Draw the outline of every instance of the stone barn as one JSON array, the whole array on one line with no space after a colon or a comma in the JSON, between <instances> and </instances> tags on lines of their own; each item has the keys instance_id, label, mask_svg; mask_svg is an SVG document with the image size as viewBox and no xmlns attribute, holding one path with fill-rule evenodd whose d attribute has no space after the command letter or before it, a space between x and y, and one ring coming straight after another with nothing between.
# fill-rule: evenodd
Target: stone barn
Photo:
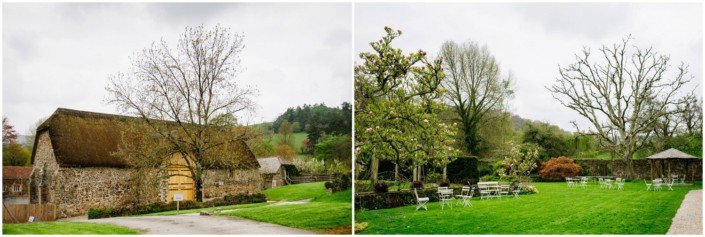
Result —
<instances>
[{"instance_id":1,"label":"stone barn","mask_svg":"<svg viewBox=\"0 0 705 237\"><path fill-rule=\"evenodd\" d=\"M146 176L155 179L154 185L145 187L137 185L141 179L134 176L136 169L131 168L126 158L115 155L125 134L125 124L144 124L143 120L135 117L90 112L59 108L43 123L38 127L31 158L34 168L30 190L30 203L52 203L58 205L60 218L86 214L89 208L98 207L118 207L126 204L128 200L137 198L142 202L170 202L175 194L180 194L187 200L195 200L195 186L185 162L171 162L168 167L155 168ZM205 200L233 194L256 193L260 191L261 177L258 170L259 164L245 142L239 141L222 146L227 157L237 164L237 169L220 168L216 165L210 165L203 175L203 196ZM171 159L178 158L175 153ZM183 174L176 177L172 174Z\"/></svg>"},{"instance_id":2,"label":"stone barn","mask_svg":"<svg viewBox=\"0 0 705 237\"><path fill-rule=\"evenodd\" d=\"M277 157L269 157L265 158L258 158L257 160L260 166L260 172L262 176L262 188L265 189L281 186L286 184L288 179L288 174L286 168L287 164L293 166L292 164L284 159Z\"/></svg>"},{"instance_id":3,"label":"stone barn","mask_svg":"<svg viewBox=\"0 0 705 237\"><path fill-rule=\"evenodd\" d=\"M29 204L29 192L30 178L32 171L32 167L12 166L3 166L3 174L2 172L3 180L3 204Z\"/></svg>"}]
</instances>

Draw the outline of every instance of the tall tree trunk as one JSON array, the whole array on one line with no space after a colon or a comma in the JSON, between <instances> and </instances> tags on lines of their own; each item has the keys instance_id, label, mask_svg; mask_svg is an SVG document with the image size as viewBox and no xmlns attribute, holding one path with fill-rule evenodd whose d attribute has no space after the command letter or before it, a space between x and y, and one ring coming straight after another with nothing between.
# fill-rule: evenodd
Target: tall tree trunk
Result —
<instances>
[{"instance_id":1,"label":"tall tree trunk","mask_svg":"<svg viewBox=\"0 0 705 237\"><path fill-rule=\"evenodd\" d=\"M199 177L194 180L195 182L196 190L195 194L196 198L196 201L201 202L203 201L203 182L202 177L201 179L199 174Z\"/></svg>"},{"instance_id":2,"label":"tall tree trunk","mask_svg":"<svg viewBox=\"0 0 705 237\"><path fill-rule=\"evenodd\" d=\"M399 169L398 160L395 164L394 172L395 172L394 174L395 178L395 182L399 183L400 182L399 177Z\"/></svg>"},{"instance_id":3,"label":"tall tree trunk","mask_svg":"<svg viewBox=\"0 0 705 237\"><path fill-rule=\"evenodd\" d=\"M447 179L447 165L445 165L443 169L443 178L444 180Z\"/></svg>"},{"instance_id":4,"label":"tall tree trunk","mask_svg":"<svg viewBox=\"0 0 705 237\"><path fill-rule=\"evenodd\" d=\"M376 184L378 180L378 175L379 161L375 154L372 155L372 156L370 168L370 180L372 185Z\"/></svg>"},{"instance_id":5,"label":"tall tree trunk","mask_svg":"<svg viewBox=\"0 0 705 237\"><path fill-rule=\"evenodd\" d=\"M418 171L416 163L413 164L413 169L412 180L414 181L418 181Z\"/></svg>"}]
</instances>

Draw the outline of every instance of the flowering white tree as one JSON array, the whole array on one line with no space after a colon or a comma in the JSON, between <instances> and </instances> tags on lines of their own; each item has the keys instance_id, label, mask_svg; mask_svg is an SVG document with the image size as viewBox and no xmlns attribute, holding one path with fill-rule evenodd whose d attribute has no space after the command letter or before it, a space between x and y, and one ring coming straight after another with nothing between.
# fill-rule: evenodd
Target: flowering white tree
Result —
<instances>
[{"instance_id":1,"label":"flowering white tree","mask_svg":"<svg viewBox=\"0 0 705 237\"><path fill-rule=\"evenodd\" d=\"M503 168L499 173L501 178L511 178L517 181L521 182L527 178L532 170L537 167L537 161L539 157L539 150L535 148L524 147L521 145L514 145L507 156L502 160Z\"/></svg>"}]
</instances>

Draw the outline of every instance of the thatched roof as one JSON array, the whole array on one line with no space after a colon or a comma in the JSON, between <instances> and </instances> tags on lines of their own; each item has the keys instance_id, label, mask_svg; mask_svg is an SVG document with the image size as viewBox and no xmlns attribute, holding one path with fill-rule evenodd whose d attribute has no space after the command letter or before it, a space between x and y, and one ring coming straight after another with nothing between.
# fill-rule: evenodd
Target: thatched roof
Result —
<instances>
[{"instance_id":1,"label":"thatched roof","mask_svg":"<svg viewBox=\"0 0 705 237\"><path fill-rule=\"evenodd\" d=\"M698 157L693 156L676 149L672 148L671 147L670 149L657 153L648 157L645 158L647 159L698 159Z\"/></svg>"},{"instance_id":2,"label":"thatched roof","mask_svg":"<svg viewBox=\"0 0 705 237\"><path fill-rule=\"evenodd\" d=\"M3 179L29 179L31 175L33 168L34 167L13 166L3 166L3 174L2 172Z\"/></svg>"},{"instance_id":3,"label":"thatched roof","mask_svg":"<svg viewBox=\"0 0 705 237\"><path fill-rule=\"evenodd\" d=\"M278 173L279 170L281 166L286 164L290 164L291 163L287 161L278 157L268 157L266 158L258 158L257 160L260 166L260 172L264 174L273 174Z\"/></svg>"},{"instance_id":4,"label":"thatched roof","mask_svg":"<svg viewBox=\"0 0 705 237\"><path fill-rule=\"evenodd\" d=\"M129 167L126 158L113 156L121 142L124 130L130 125L145 123L141 118L68 109L59 108L43 123L37 129L34 149L32 153L32 163L34 164L38 140L42 132L48 132L57 162L63 167L116 167L120 168ZM238 168L257 168L258 164L253 154L243 140L231 144L224 144L221 149L227 149L228 158L236 159ZM167 123L167 126L177 126L173 123Z\"/></svg>"}]
</instances>

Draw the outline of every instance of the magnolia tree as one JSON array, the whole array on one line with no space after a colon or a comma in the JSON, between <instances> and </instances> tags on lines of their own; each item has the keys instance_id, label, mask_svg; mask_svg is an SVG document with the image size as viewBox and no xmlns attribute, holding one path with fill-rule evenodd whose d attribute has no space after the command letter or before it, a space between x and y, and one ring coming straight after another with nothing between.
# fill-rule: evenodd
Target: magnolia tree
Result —
<instances>
[{"instance_id":1,"label":"magnolia tree","mask_svg":"<svg viewBox=\"0 0 705 237\"><path fill-rule=\"evenodd\" d=\"M511 148L509 153L502 162L503 168L499 173L501 178L509 178L521 182L526 179L529 175L531 171L537 167L536 163L539 157L539 150L535 148L531 148L520 145L516 145Z\"/></svg>"},{"instance_id":2,"label":"magnolia tree","mask_svg":"<svg viewBox=\"0 0 705 237\"><path fill-rule=\"evenodd\" d=\"M449 144L454 144L454 128L441 122L437 115L444 105L438 103L443 93L440 84L444 76L440 59L430 60L422 50L405 55L401 49L392 47L391 42L402 33L386 27L386 35L380 40L370 44L374 52L360 52L361 63L355 67L355 91L356 155L360 158L367 158L371 183L377 183L379 159L392 160L396 166L395 178L398 178L399 163L410 161L415 168L430 162L441 164L447 164L457 152ZM416 171L413 179L418 180L419 176Z\"/></svg>"}]
</instances>

